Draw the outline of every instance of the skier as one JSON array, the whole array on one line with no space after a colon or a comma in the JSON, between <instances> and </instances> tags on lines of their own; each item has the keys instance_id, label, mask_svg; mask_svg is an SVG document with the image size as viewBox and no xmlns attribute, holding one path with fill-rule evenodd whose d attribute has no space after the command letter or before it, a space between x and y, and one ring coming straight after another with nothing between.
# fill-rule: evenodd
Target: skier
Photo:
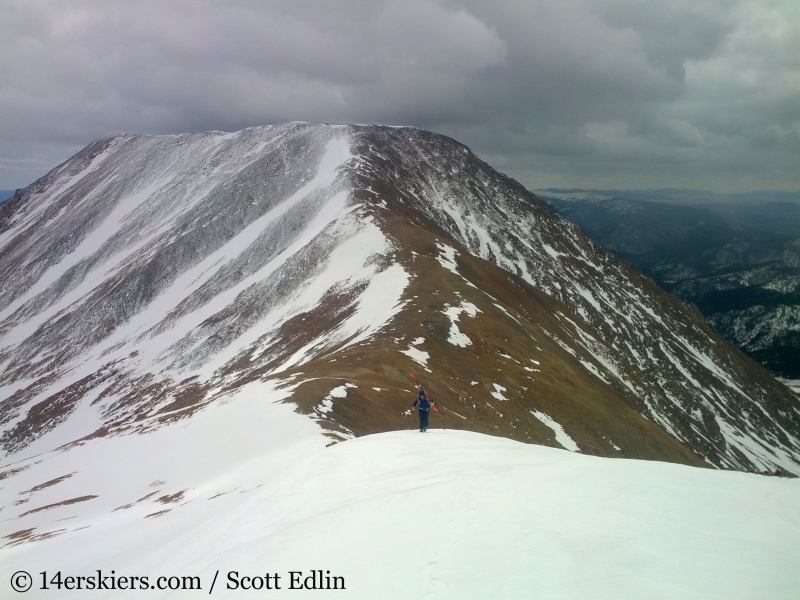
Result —
<instances>
[{"instance_id":1,"label":"skier","mask_svg":"<svg viewBox=\"0 0 800 600\"><path fill-rule=\"evenodd\" d=\"M431 403L428 398L423 388L419 385L419 393L417 398L411 408L418 407L420 422L420 432L426 432L428 427L429 412L431 407Z\"/></svg>"}]
</instances>

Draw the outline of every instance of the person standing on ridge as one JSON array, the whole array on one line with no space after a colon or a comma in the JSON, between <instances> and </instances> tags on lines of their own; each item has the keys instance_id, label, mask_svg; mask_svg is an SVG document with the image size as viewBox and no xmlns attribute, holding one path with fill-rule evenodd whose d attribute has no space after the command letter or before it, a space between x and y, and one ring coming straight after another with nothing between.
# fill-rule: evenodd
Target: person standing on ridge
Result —
<instances>
[{"instance_id":1,"label":"person standing on ridge","mask_svg":"<svg viewBox=\"0 0 800 600\"><path fill-rule=\"evenodd\" d=\"M418 396L411 408L417 407L418 409L420 421L420 432L426 432L428 427L429 413L431 408L431 404L423 388L419 385L419 392Z\"/></svg>"}]
</instances>

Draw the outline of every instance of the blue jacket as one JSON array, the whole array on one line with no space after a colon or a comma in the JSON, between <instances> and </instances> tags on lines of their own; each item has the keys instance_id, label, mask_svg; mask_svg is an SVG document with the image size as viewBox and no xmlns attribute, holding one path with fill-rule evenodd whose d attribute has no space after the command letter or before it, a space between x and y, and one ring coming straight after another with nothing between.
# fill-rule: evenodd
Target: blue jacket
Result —
<instances>
[{"instance_id":1,"label":"blue jacket","mask_svg":"<svg viewBox=\"0 0 800 600\"><path fill-rule=\"evenodd\" d=\"M431 405L424 391L420 389L418 398L414 402L413 406L415 407L419 405L419 410L429 410Z\"/></svg>"}]
</instances>

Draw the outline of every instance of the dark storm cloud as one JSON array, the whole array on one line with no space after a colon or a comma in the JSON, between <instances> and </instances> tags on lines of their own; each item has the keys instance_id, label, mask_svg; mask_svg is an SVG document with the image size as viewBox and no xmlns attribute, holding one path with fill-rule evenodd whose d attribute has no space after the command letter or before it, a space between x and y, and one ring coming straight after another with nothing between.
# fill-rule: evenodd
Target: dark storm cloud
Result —
<instances>
[{"instance_id":1,"label":"dark storm cloud","mask_svg":"<svg viewBox=\"0 0 800 600\"><path fill-rule=\"evenodd\" d=\"M800 188L800 4L793 2L581 0L505 2L411 0L397 1L178 1L141 2L17 0L0 2L0 32L4 40L0 69L0 188L25 184L93 138L118 132L172 132L237 128L287 120L411 124L446 133L466 143L494 165L534 188L555 185L607 187L677 186L715 188Z\"/></svg>"}]
</instances>

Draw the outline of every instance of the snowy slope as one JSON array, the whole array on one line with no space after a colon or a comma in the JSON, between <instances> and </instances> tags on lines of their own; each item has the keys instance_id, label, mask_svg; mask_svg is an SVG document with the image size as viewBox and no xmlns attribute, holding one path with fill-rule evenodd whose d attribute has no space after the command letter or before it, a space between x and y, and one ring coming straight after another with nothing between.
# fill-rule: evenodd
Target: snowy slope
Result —
<instances>
[{"instance_id":1,"label":"snowy slope","mask_svg":"<svg viewBox=\"0 0 800 600\"><path fill-rule=\"evenodd\" d=\"M103 573L132 576L197 576L205 595L219 570L212 597L239 597L243 590L226 590L229 571L251 577L279 574L282 589L269 591L271 596L291 596L289 571L322 570L344 578L345 592L324 591L345 598L680 598L793 598L800 583L797 570L799 481L644 461L604 459L467 432L432 430L426 435L405 431L369 436L326 447L326 439L312 422L276 401L285 394L259 382L185 420L144 435L95 439L65 452L45 453L36 459L44 461L9 480L3 494L30 499L31 513L15 521L15 527L49 539L9 546L0 552L3 574L24 570L77 576ZM41 590L39 577L26 598L85 597L79 592ZM192 592L140 592L152 598L188 596ZM98 497L35 511L54 503L90 496ZM94 591L92 597L118 598L122 593Z\"/></svg>"},{"instance_id":2,"label":"snowy slope","mask_svg":"<svg viewBox=\"0 0 800 600\"><path fill-rule=\"evenodd\" d=\"M280 347L278 371L341 342L368 335L394 314L408 276L401 267L375 261L391 249L384 235L351 201L341 167L351 159L348 140L340 128L313 129L292 124L228 134L216 133L166 137L126 136L100 140L34 186L0 233L1 274L16 285L2 287L0 362L2 366L3 423L9 424L2 439L7 452L19 449L65 420L80 404L85 413L74 436L89 435L101 426L182 408L171 375L205 382L221 366L244 353L263 362L270 357L279 328L299 312L327 303L336 304L340 318L331 317L321 332L299 348ZM46 419L25 419L24 407L38 406L48 413Z\"/></svg>"},{"instance_id":3,"label":"snowy slope","mask_svg":"<svg viewBox=\"0 0 800 600\"><path fill-rule=\"evenodd\" d=\"M270 382L325 426L334 439L407 426L408 371L422 367L436 393L454 392L462 406L447 407L455 425L560 446L603 455L644 457L762 472L800 472L800 407L795 396L713 333L697 315L594 244L520 186L496 172L455 141L416 129L293 123L227 133L217 132L171 136L118 136L97 141L5 204L0 224L0 278L14 283L0 289L0 445L9 456L4 465L75 441L151 430L193 414L254 382ZM447 373L446 368L470 364L470 373Z\"/></svg>"}]
</instances>

